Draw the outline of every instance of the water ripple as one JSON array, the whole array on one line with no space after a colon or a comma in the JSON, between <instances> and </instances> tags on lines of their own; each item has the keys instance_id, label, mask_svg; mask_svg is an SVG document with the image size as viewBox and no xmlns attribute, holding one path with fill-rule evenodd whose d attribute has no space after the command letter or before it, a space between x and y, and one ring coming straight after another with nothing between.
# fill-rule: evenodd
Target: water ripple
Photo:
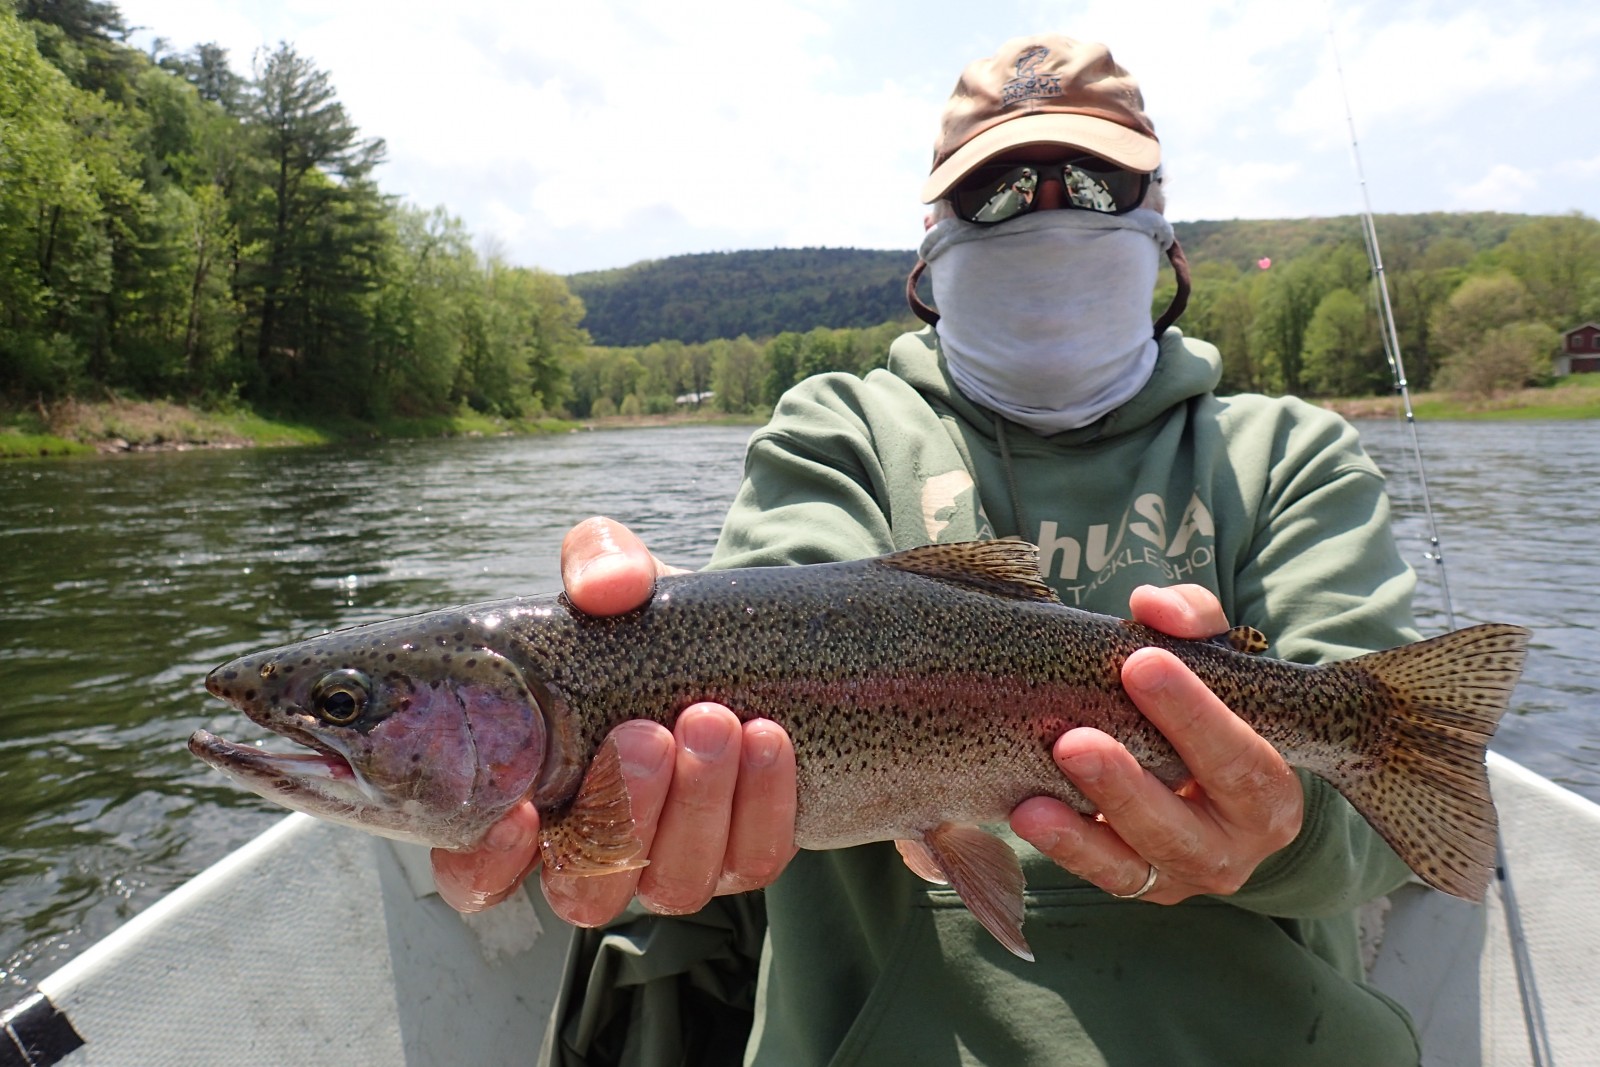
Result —
<instances>
[{"instance_id":1,"label":"water ripple","mask_svg":"<svg viewBox=\"0 0 1600 1067\"><path fill-rule=\"evenodd\" d=\"M633 526L663 559L690 567L704 563L741 474L745 429L688 428L454 442L401 442L348 448L204 452L0 466L0 772L8 793L0 814L0 984L35 981L132 914L280 817L278 808L233 788L188 755L182 741L200 726L247 741L261 736L199 688L206 671L234 655L337 627L428 609L558 588L559 539L574 521L609 513ZM1440 424L1422 427L1457 622L1506 619L1535 629L1528 672L1497 747L1539 771L1600 800L1600 731L1592 714L1600 688L1593 602L1593 530L1600 525L1600 424ZM1403 547L1420 571L1419 617L1428 630L1443 629L1443 604L1403 432L1396 425L1362 424L1363 438L1390 476Z\"/></svg>"}]
</instances>

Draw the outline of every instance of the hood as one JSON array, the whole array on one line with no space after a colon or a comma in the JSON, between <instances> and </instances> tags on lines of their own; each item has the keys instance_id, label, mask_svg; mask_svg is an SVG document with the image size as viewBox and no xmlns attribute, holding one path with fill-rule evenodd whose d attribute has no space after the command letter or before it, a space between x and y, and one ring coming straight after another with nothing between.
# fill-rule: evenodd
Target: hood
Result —
<instances>
[{"instance_id":1,"label":"hood","mask_svg":"<svg viewBox=\"0 0 1600 1067\"><path fill-rule=\"evenodd\" d=\"M1142 428L1176 405L1214 391L1221 379L1221 357L1216 347L1206 342L1187 338L1174 326L1161 337L1155 367L1145 387L1127 402L1090 425L1042 438L1024 426L1001 420L1012 448L1034 446L1074 446L1113 438ZM985 436L995 437L997 413L973 402L960 392L950 377L935 328L929 327L899 337L890 348L888 369L914 387L938 409L948 409Z\"/></svg>"}]
</instances>

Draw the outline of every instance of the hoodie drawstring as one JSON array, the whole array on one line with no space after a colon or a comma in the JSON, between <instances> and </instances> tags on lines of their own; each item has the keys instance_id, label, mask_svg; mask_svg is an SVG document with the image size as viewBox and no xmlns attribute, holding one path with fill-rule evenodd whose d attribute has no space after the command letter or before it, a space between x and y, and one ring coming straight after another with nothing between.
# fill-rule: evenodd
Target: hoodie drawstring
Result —
<instances>
[{"instance_id":1,"label":"hoodie drawstring","mask_svg":"<svg viewBox=\"0 0 1600 1067\"><path fill-rule=\"evenodd\" d=\"M1006 422L1000 414L996 413L994 417L995 430L1009 495L1012 517L1012 532L1008 536L1023 538L1021 497L1010 451Z\"/></svg>"}]
</instances>

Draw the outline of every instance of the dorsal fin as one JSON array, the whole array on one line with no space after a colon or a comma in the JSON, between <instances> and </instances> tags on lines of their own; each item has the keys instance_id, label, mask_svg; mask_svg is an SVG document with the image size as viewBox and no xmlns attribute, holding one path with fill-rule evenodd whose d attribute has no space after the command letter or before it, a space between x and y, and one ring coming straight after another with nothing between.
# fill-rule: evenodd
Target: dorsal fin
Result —
<instances>
[{"instance_id":1,"label":"dorsal fin","mask_svg":"<svg viewBox=\"0 0 1600 1067\"><path fill-rule=\"evenodd\" d=\"M1253 627L1241 624L1211 639L1215 643L1244 654L1261 654L1268 648L1270 642L1262 632Z\"/></svg>"},{"instance_id":2,"label":"dorsal fin","mask_svg":"<svg viewBox=\"0 0 1600 1067\"><path fill-rule=\"evenodd\" d=\"M927 577L969 586L997 595L1017 599L1058 602L1056 595L1042 579L1038 567L1039 550L1034 544L1016 539L1005 539L924 546L880 557L876 561L880 564Z\"/></svg>"}]
</instances>

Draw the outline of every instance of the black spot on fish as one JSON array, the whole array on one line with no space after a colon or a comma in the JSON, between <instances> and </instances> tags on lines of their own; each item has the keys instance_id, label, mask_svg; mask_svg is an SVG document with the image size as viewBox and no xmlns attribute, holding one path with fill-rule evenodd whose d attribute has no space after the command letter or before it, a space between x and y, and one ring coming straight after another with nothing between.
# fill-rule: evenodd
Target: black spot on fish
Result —
<instances>
[{"instance_id":1,"label":"black spot on fish","mask_svg":"<svg viewBox=\"0 0 1600 1067\"><path fill-rule=\"evenodd\" d=\"M237 671L230 670L223 673L222 677L224 680L231 681L237 679Z\"/></svg>"},{"instance_id":2,"label":"black spot on fish","mask_svg":"<svg viewBox=\"0 0 1600 1067\"><path fill-rule=\"evenodd\" d=\"M475 668L478 662L476 658L470 658L465 662L465 666L469 669Z\"/></svg>"},{"instance_id":3,"label":"black spot on fish","mask_svg":"<svg viewBox=\"0 0 1600 1067\"><path fill-rule=\"evenodd\" d=\"M385 657L387 662L394 662L397 658L396 653L390 652Z\"/></svg>"},{"instance_id":4,"label":"black spot on fish","mask_svg":"<svg viewBox=\"0 0 1600 1067\"><path fill-rule=\"evenodd\" d=\"M254 700L256 697L256 689L245 690L244 697L245 700Z\"/></svg>"}]
</instances>

